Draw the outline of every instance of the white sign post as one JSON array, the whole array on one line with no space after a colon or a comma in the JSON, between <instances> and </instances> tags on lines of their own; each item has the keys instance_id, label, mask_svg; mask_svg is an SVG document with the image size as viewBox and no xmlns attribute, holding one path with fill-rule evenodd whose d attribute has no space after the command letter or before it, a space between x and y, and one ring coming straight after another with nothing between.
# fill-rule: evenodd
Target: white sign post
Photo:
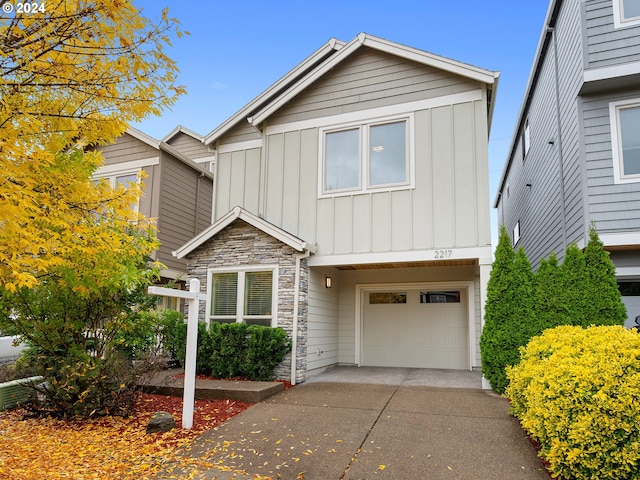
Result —
<instances>
[{"instance_id":1,"label":"white sign post","mask_svg":"<svg viewBox=\"0 0 640 480\"><path fill-rule=\"evenodd\" d=\"M186 291L154 286L148 288L148 293L157 295L188 299L187 339L186 344L185 369L183 403L182 429L190 430L193 425L193 415L195 391L195 376L197 349L198 321L199 301L205 300L206 296L200 292L200 281L197 279L191 279L189 292Z\"/></svg>"}]
</instances>

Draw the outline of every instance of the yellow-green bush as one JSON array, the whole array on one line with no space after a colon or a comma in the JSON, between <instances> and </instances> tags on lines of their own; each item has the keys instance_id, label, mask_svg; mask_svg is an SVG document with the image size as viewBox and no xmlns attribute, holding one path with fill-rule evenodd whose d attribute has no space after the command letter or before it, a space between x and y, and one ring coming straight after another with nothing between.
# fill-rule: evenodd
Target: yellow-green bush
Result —
<instances>
[{"instance_id":1,"label":"yellow-green bush","mask_svg":"<svg viewBox=\"0 0 640 480\"><path fill-rule=\"evenodd\" d=\"M520 420L523 427L541 446L541 456L548 461L551 473L559 478L580 480L623 479L640 479L640 334L617 326L580 327L562 326L547 331L531 340L527 346L522 348L522 360L518 365L507 368L507 375L510 382L505 394L512 400L511 411Z\"/></svg>"}]
</instances>

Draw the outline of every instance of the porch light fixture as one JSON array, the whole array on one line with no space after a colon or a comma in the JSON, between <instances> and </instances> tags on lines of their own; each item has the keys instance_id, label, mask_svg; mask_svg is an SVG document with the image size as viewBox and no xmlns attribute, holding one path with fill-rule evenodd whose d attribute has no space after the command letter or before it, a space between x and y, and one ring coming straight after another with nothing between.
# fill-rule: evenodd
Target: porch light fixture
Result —
<instances>
[{"instance_id":1,"label":"porch light fixture","mask_svg":"<svg viewBox=\"0 0 640 480\"><path fill-rule=\"evenodd\" d=\"M331 288L332 286L332 278L327 276L326 278L325 276L325 288Z\"/></svg>"}]
</instances>

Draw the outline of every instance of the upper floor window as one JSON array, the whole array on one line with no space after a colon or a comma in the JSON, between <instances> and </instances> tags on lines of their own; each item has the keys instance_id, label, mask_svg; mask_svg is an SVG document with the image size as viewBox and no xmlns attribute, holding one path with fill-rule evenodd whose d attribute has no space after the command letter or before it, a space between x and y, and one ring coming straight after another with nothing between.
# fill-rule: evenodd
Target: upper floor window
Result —
<instances>
[{"instance_id":1,"label":"upper floor window","mask_svg":"<svg viewBox=\"0 0 640 480\"><path fill-rule=\"evenodd\" d=\"M514 246L519 242L520 238L520 221L518 220L515 225L513 229L513 235L512 233L513 241L513 246Z\"/></svg>"},{"instance_id":2,"label":"upper floor window","mask_svg":"<svg viewBox=\"0 0 640 480\"><path fill-rule=\"evenodd\" d=\"M610 103L610 112L614 182L619 183L640 182L640 99L617 102Z\"/></svg>"},{"instance_id":3,"label":"upper floor window","mask_svg":"<svg viewBox=\"0 0 640 480\"><path fill-rule=\"evenodd\" d=\"M640 24L640 0L613 0L614 26L618 28Z\"/></svg>"},{"instance_id":4,"label":"upper floor window","mask_svg":"<svg viewBox=\"0 0 640 480\"><path fill-rule=\"evenodd\" d=\"M387 188L410 186L409 121L408 117L381 122L371 123L321 130L322 169L320 194L329 195Z\"/></svg>"},{"instance_id":5,"label":"upper floor window","mask_svg":"<svg viewBox=\"0 0 640 480\"><path fill-rule=\"evenodd\" d=\"M522 137L522 144L523 160L525 159L528 153L530 146L530 132L529 121L528 118L525 122L525 124Z\"/></svg>"},{"instance_id":6,"label":"upper floor window","mask_svg":"<svg viewBox=\"0 0 640 480\"><path fill-rule=\"evenodd\" d=\"M228 270L210 270L208 279L209 291L209 321L231 323L235 322L271 326L274 319L274 306L277 302L273 285L278 284L275 280L275 267L268 267L257 266Z\"/></svg>"}]
</instances>

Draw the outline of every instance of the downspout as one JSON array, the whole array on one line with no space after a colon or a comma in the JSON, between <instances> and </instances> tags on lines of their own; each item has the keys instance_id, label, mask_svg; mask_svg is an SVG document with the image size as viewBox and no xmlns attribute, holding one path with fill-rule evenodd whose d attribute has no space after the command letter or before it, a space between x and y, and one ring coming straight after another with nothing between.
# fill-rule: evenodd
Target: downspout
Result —
<instances>
[{"instance_id":1,"label":"downspout","mask_svg":"<svg viewBox=\"0 0 640 480\"><path fill-rule=\"evenodd\" d=\"M560 100L560 90L558 71L558 56L557 41L555 27L547 26L547 32L551 34L554 48L554 68L556 104L557 138L559 162L560 199L562 216L562 234L563 248L565 251L567 247L566 230L566 214L565 195L564 172L563 145L561 123Z\"/></svg>"},{"instance_id":2,"label":"downspout","mask_svg":"<svg viewBox=\"0 0 640 480\"><path fill-rule=\"evenodd\" d=\"M298 332L298 321L299 305L300 287L301 265L301 260L309 257L311 253L308 249L303 254L294 255L296 260L295 275L294 298L293 316L292 337L291 368L290 381L292 385L296 385L297 348Z\"/></svg>"}]
</instances>

